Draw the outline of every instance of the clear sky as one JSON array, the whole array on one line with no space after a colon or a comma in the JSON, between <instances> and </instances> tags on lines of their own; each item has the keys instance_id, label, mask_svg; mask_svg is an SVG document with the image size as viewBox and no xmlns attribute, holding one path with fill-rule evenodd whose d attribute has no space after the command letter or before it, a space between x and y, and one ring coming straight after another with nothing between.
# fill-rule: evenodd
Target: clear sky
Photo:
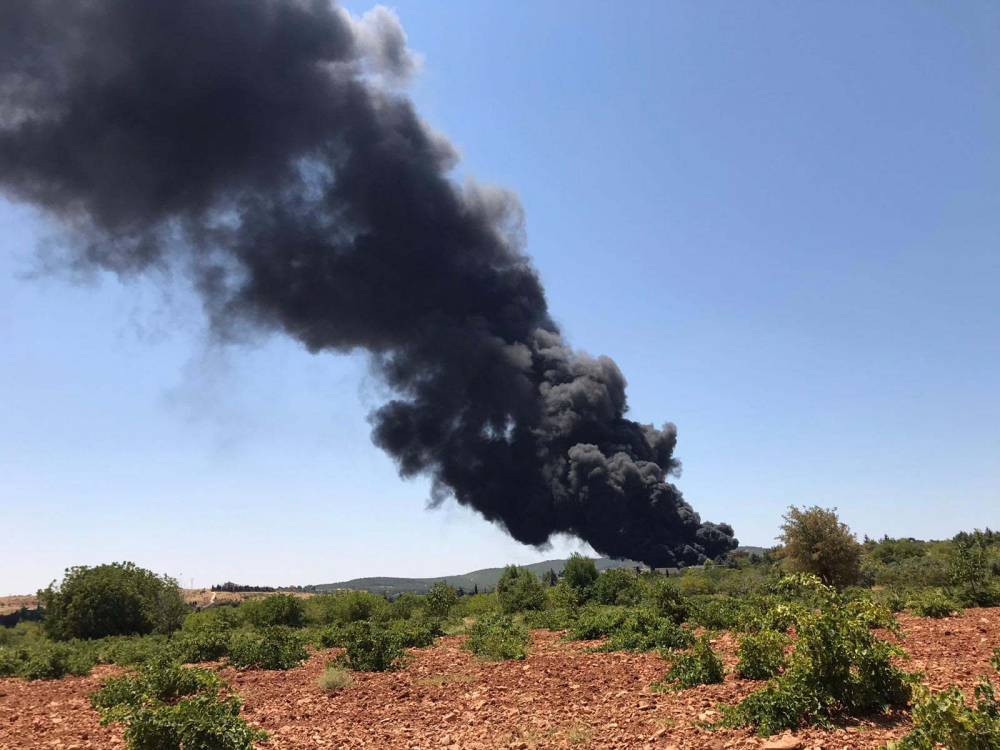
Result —
<instances>
[{"instance_id":1,"label":"clear sky","mask_svg":"<svg viewBox=\"0 0 1000 750\"><path fill-rule=\"evenodd\" d=\"M465 159L457 174L516 189L527 211L528 248L547 288L551 310L577 348L614 357L628 378L633 419L677 423L684 471L677 484L704 519L732 522L742 543L770 545L789 504L835 506L857 534L945 538L963 529L1000 523L1000 4L911 2L461 3L420 0L394 6L425 65L412 93L425 117L457 143ZM250 584L318 583L365 575L436 575L563 555L581 546L564 538L546 552L524 547L455 503L426 511L427 483L398 479L391 461L370 444L366 414L385 397L359 357L314 356L279 338L252 348L210 348L196 298L171 279L27 277L47 227L24 207L0 204L0 594L33 592L70 566L127 559L200 586L229 579Z\"/></svg>"}]
</instances>

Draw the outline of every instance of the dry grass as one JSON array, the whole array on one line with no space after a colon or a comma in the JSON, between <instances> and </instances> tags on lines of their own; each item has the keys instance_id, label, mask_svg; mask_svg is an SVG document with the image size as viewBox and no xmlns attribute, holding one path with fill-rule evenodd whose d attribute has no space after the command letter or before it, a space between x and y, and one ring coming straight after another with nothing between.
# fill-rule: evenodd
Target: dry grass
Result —
<instances>
[{"instance_id":1,"label":"dry grass","mask_svg":"<svg viewBox=\"0 0 1000 750\"><path fill-rule=\"evenodd\" d=\"M350 686L353 684L353 678L348 670L334 665L329 665L317 679L317 683L321 690L328 693L335 692Z\"/></svg>"}]
</instances>

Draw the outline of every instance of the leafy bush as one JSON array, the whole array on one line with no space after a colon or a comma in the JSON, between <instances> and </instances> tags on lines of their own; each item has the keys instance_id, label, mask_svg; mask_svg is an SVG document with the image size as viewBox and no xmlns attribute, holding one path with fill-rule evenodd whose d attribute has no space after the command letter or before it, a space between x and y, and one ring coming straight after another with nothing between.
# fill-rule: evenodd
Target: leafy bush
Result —
<instances>
[{"instance_id":1,"label":"leafy bush","mask_svg":"<svg viewBox=\"0 0 1000 750\"><path fill-rule=\"evenodd\" d=\"M490 661L519 660L526 658L526 647L530 640L528 632L523 628L517 626L509 615L498 614L482 618L470 628L469 635L463 646L477 656Z\"/></svg>"},{"instance_id":2,"label":"leafy bush","mask_svg":"<svg viewBox=\"0 0 1000 750\"><path fill-rule=\"evenodd\" d=\"M563 578L568 586L578 593L578 601L582 601L588 597L592 585L597 579L599 574L593 559L583 556L578 553L573 553L566 563L563 572Z\"/></svg>"},{"instance_id":3,"label":"leafy bush","mask_svg":"<svg viewBox=\"0 0 1000 750\"><path fill-rule=\"evenodd\" d=\"M409 592L405 592L389 603L388 615L388 619L409 620L421 606L421 599L415 594Z\"/></svg>"},{"instance_id":4,"label":"leafy bush","mask_svg":"<svg viewBox=\"0 0 1000 750\"><path fill-rule=\"evenodd\" d=\"M307 620L318 624L349 623L367 620L387 620L391 613L391 606L384 598L365 591L351 591L342 591L311 597L305 603Z\"/></svg>"},{"instance_id":5,"label":"leafy bush","mask_svg":"<svg viewBox=\"0 0 1000 750\"><path fill-rule=\"evenodd\" d=\"M116 664L122 666L135 666L168 654L176 654L177 650L175 643L165 636L124 636L110 637L93 642L93 652L97 661L106 664Z\"/></svg>"},{"instance_id":6,"label":"leafy bush","mask_svg":"<svg viewBox=\"0 0 1000 750\"><path fill-rule=\"evenodd\" d=\"M820 612L809 610L799 615L796 625L798 638L784 674L769 681L766 687L750 695L739 704L724 708L723 723L728 726L754 726L762 736L775 734L784 729L794 728L804 721L825 719L835 712L864 713L905 703L910 695L909 677L890 662L893 657L904 655L900 647L881 640L870 631L868 621L832 590L817 584L817 594L824 599Z\"/></svg>"},{"instance_id":7,"label":"leafy bush","mask_svg":"<svg viewBox=\"0 0 1000 750\"><path fill-rule=\"evenodd\" d=\"M687 597L702 596L709 596L716 594L716 586L712 579L705 575L703 571L696 571L686 570L678 580L678 587L681 593Z\"/></svg>"},{"instance_id":8,"label":"leafy bush","mask_svg":"<svg viewBox=\"0 0 1000 750\"><path fill-rule=\"evenodd\" d=\"M931 556L904 559L897 563L878 567L874 572L873 583L878 586L900 591L909 589L947 586L950 582L949 569L945 561L932 557Z\"/></svg>"},{"instance_id":9,"label":"leafy bush","mask_svg":"<svg viewBox=\"0 0 1000 750\"><path fill-rule=\"evenodd\" d=\"M996 606L1000 601L1000 589L994 579L1000 572L1000 556L994 545L995 534L987 529L986 533L976 529L972 534L960 533L953 539L948 558L949 577L959 593L960 599L968 606Z\"/></svg>"},{"instance_id":10,"label":"leafy bush","mask_svg":"<svg viewBox=\"0 0 1000 750\"><path fill-rule=\"evenodd\" d=\"M545 589L535 575L530 570L512 565L508 565L501 575L495 591L500 611L506 614L511 614L527 610L540 610L544 608L545 602Z\"/></svg>"},{"instance_id":11,"label":"leafy bush","mask_svg":"<svg viewBox=\"0 0 1000 750\"><path fill-rule=\"evenodd\" d=\"M435 583L423 599L425 611L430 617L443 618L447 617L452 609L459 601L458 591L452 586L442 581Z\"/></svg>"},{"instance_id":12,"label":"leafy bush","mask_svg":"<svg viewBox=\"0 0 1000 750\"><path fill-rule=\"evenodd\" d=\"M81 676L90 674L95 662L94 648L88 644L75 641L64 643L54 643L50 641L40 641L17 647L0 647L0 676L17 676L27 680L50 680L59 679L68 675Z\"/></svg>"},{"instance_id":13,"label":"leafy bush","mask_svg":"<svg viewBox=\"0 0 1000 750\"><path fill-rule=\"evenodd\" d=\"M774 595L766 595L749 599L740 604L735 620L736 629L747 632L757 632L769 630L780 632L787 632L790 627L795 624L797 617L803 610L802 606L794 602L787 602Z\"/></svg>"},{"instance_id":14,"label":"leafy bush","mask_svg":"<svg viewBox=\"0 0 1000 750\"><path fill-rule=\"evenodd\" d=\"M725 630L735 628L741 613L741 606L738 601L729 597L719 596L702 596L691 600L688 620L692 623L710 630Z\"/></svg>"},{"instance_id":15,"label":"leafy bush","mask_svg":"<svg viewBox=\"0 0 1000 750\"><path fill-rule=\"evenodd\" d=\"M121 723L125 725L124 738L131 750L250 750L255 743L268 741L266 733L254 729L239 716L241 702L237 697L224 694L225 685L218 676L206 670L185 668L165 660L153 660L132 674L109 680L102 689L91 696L92 705L101 713L101 724Z\"/></svg>"},{"instance_id":16,"label":"leafy bush","mask_svg":"<svg viewBox=\"0 0 1000 750\"><path fill-rule=\"evenodd\" d=\"M257 629L247 627L235 632L230 638L228 659L230 664L240 669L288 670L297 666L309 656L301 642L289 628L281 626L270 626Z\"/></svg>"},{"instance_id":17,"label":"leafy bush","mask_svg":"<svg viewBox=\"0 0 1000 750\"><path fill-rule=\"evenodd\" d=\"M683 596L678 588L664 577L651 584L649 595L650 606L658 615L670 619L679 624L684 622L688 618L691 608L691 602Z\"/></svg>"},{"instance_id":18,"label":"leafy bush","mask_svg":"<svg viewBox=\"0 0 1000 750\"><path fill-rule=\"evenodd\" d=\"M529 611L524 614L524 622L527 627L534 629L548 629L552 631L560 631L572 629L575 620L574 611L563 608L539 610L537 611Z\"/></svg>"},{"instance_id":19,"label":"leafy bush","mask_svg":"<svg viewBox=\"0 0 1000 750\"><path fill-rule=\"evenodd\" d=\"M673 621L646 610L637 608L626 610L624 615L611 630L607 641L594 650L603 652L622 651L643 652L658 649L676 649L689 647L694 639L693 635Z\"/></svg>"},{"instance_id":20,"label":"leafy bush","mask_svg":"<svg viewBox=\"0 0 1000 750\"><path fill-rule=\"evenodd\" d=\"M403 648L423 648L433 645L436 638L443 633L436 623L411 621L390 621L387 626L398 638Z\"/></svg>"},{"instance_id":21,"label":"leafy bush","mask_svg":"<svg viewBox=\"0 0 1000 750\"><path fill-rule=\"evenodd\" d=\"M917 686L913 710L914 729L902 739L887 746L890 750L932 750L943 747L953 750L995 750L1000 747L1000 699L996 698L996 687L984 675L974 690L974 705L969 707L964 692L953 686L934 694L922 686ZM1000 649L995 649L992 666L1000 672Z\"/></svg>"},{"instance_id":22,"label":"leafy bush","mask_svg":"<svg viewBox=\"0 0 1000 750\"><path fill-rule=\"evenodd\" d=\"M183 601L176 581L168 577L161 577L129 562L90 567L82 566L69 568L59 586L54 582L46 589L38 592L39 600L46 610L45 629L56 640L104 638L108 636L156 633L165 634L177 629L190 609Z\"/></svg>"},{"instance_id":23,"label":"leafy bush","mask_svg":"<svg viewBox=\"0 0 1000 750\"><path fill-rule=\"evenodd\" d=\"M672 655L672 666L663 680L653 684L653 689L659 691L668 691L685 689L701 685L722 683L724 676L723 664L711 649L711 643L707 636L701 636L690 651Z\"/></svg>"},{"instance_id":24,"label":"leafy bush","mask_svg":"<svg viewBox=\"0 0 1000 750\"><path fill-rule=\"evenodd\" d=\"M342 644L346 651L338 658L339 663L353 671L372 672L394 671L403 668L407 657L403 638L399 630L391 629L382 624L365 621L359 621L348 626L343 633Z\"/></svg>"},{"instance_id":25,"label":"leafy bush","mask_svg":"<svg viewBox=\"0 0 1000 750\"><path fill-rule=\"evenodd\" d=\"M617 607L606 607L588 606L580 610L578 617L565 637L569 640L596 640L607 636L619 626L626 615L625 610Z\"/></svg>"},{"instance_id":26,"label":"leafy bush","mask_svg":"<svg viewBox=\"0 0 1000 750\"><path fill-rule=\"evenodd\" d=\"M942 591L938 589L930 589L922 592L916 597L908 602L908 607L916 616L940 619L947 617L960 610L957 604Z\"/></svg>"},{"instance_id":27,"label":"leafy bush","mask_svg":"<svg viewBox=\"0 0 1000 750\"><path fill-rule=\"evenodd\" d=\"M607 569L599 574L591 588L593 600L599 604L608 605L635 605L642 599L643 591L638 576L634 571L626 568Z\"/></svg>"},{"instance_id":28,"label":"leafy bush","mask_svg":"<svg viewBox=\"0 0 1000 750\"><path fill-rule=\"evenodd\" d=\"M353 679L349 671L341 667L330 664L324 670L317 680L318 687L325 692L335 692L353 684Z\"/></svg>"},{"instance_id":29,"label":"leafy bush","mask_svg":"<svg viewBox=\"0 0 1000 750\"><path fill-rule=\"evenodd\" d=\"M786 665L785 646L789 641L788 637L778 632L765 630L756 634L746 635L741 640L736 652L739 659L735 672L741 677L752 680L760 680L769 679L776 676Z\"/></svg>"},{"instance_id":30,"label":"leafy bush","mask_svg":"<svg viewBox=\"0 0 1000 750\"><path fill-rule=\"evenodd\" d=\"M213 661L229 655L230 642L233 634L239 627L241 615L234 607L220 607L189 615L184 621L181 631L175 635L176 647L181 660L188 663L192 662Z\"/></svg>"},{"instance_id":31,"label":"leafy bush","mask_svg":"<svg viewBox=\"0 0 1000 750\"><path fill-rule=\"evenodd\" d=\"M842 587L857 583L860 573L861 546L845 523L840 522L835 509L824 509L817 507L802 509L792 505L785 516L780 537L784 545L785 562L790 571L814 574L827 584Z\"/></svg>"},{"instance_id":32,"label":"leafy bush","mask_svg":"<svg viewBox=\"0 0 1000 750\"><path fill-rule=\"evenodd\" d=\"M255 627L284 626L295 628L302 627L305 622L305 606L301 598L285 594L275 594L259 599L250 599L242 603L238 609L238 615L243 622Z\"/></svg>"}]
</instances>

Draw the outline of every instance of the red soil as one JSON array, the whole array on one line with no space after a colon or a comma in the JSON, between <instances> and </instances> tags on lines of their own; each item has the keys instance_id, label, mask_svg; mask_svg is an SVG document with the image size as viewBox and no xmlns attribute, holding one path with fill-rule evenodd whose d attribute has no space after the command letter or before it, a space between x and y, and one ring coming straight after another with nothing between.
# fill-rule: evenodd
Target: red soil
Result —
<instances>
[{"instance_id":1,"label":"red soil","mask_svg":"<svg viewBox=\"0 0 1000 750\"><path fill-rule=\"evenodd\" d=\"M353 685L328 696L315 683L330 654L318 654L296 670L276 672L221 670L221 674L245 700L244 717L270 733L272 750L299 750L307 748L398 748L421 749L554 748L687 750L766 747L766 742L744 730L702 730L694 723L718 719L717 704L737 701L760 685L728 674L723 684L664 694L651 693L650 684L666 672L665 662L655 654L586 653L582 643L560 642L556 634L536 630L532 649L525 662L483 663L459 648L462 637L442 638L436 646L418 651L406 670L389 674L355 674ZM101 667L91 677L32 683L0 678L0 750L50 748L70 750L123 748L120 729L100 727L86 697L113 668ZM904 667L923 671L933 690L953 684L969 689L989 668L991 649L1000 646L1000 609L968 611L963 617L935 620L900 617L906 635L902 643L912 657ZM836 749L877 748L909 730L908 713L898 713L828 729L809 728L798 731L789 747ZM727 634L713 644L730 670L734 666L735 639Z\"/></svg>"}]
</instances>

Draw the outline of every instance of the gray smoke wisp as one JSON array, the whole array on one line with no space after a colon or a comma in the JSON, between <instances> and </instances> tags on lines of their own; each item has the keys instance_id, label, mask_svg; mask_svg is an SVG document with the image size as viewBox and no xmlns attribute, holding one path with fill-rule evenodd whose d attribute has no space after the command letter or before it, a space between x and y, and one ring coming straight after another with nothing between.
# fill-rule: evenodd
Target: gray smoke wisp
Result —
<instances>
[{"instance_id":1,"label":"gray smoke wisp","mask_svg":"<svg viewBox=\"0 0 1000 750\"><path fill-rule=\"evenodd\" d=\"M544 290L525 252L521 206L512 192L452 180L456 149L422 120L400 88L419 64L394 13L380 7L357 19L324 0L3 0L0 4L0 191L9 198L39 207L69 240L75 263L127 276L166 267L193 273L215 333L226 340L269 331L291 336L313 352L369 351L375 370L394 396L371 414L374 443L394 457L402 476L429 476L435 503L453 496L528 545L543 545L558 532L576 535L601 553L661 566L697 563L735 547L730 526L703 522L667 477L679 471L674 425L657 428L628 420L624 377L612 359L573 353L549 315Z\"/></svg>"}]
</instances>

